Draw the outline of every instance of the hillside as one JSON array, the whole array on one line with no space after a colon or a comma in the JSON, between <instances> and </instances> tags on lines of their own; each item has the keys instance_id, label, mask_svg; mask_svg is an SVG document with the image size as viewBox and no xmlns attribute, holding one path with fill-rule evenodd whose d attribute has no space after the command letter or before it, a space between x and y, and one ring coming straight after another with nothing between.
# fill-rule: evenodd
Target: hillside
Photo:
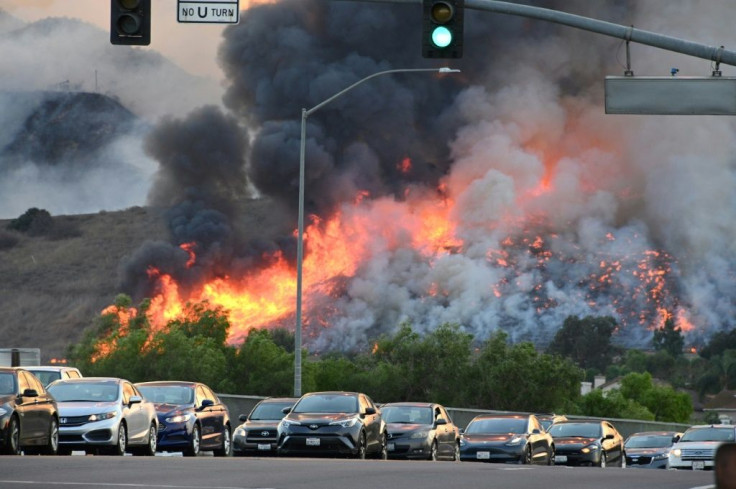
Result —
<instances>
[{"instance_id":1,"label":"hillside","mask_svg":"<svg viewBox=\"0 0 736 489\"><path fill-rule=\"evenodd\" d=\"M122 259L148 239L167 239L168 234L161 210L135 207L123 211L53 217L54 235L32 236L27 233L11 232L6 229L9 220L0 220L0 318L0 344L3 348L22 347L41 347L42 363L63 356L68 345L78 340L97 314L113 300L118 291L118 267Z\"/></svg>"}]
</instances>

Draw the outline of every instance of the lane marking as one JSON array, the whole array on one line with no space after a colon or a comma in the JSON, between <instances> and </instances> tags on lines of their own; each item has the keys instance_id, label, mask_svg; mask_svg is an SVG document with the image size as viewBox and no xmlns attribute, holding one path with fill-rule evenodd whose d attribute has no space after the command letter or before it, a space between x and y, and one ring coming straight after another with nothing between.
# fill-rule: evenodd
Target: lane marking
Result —
<instances>
[{"instance_id":1,"label":"lane marking","mask_svg":"<svg viewBox=\"0 0 736 489\"><path fill-rule=\"evenodd\" d=\"M226 486L192 486L170 485L166 485L125 483L75 482L32 481L4 480L0 480L0 484L34 485L36 484L66 486L85 486L108 487L123 487L146 488L179 489L275 489L273 488L264 488L260 487L252 488L240 486L236 487Z\"/></svg>"}]
</instances>

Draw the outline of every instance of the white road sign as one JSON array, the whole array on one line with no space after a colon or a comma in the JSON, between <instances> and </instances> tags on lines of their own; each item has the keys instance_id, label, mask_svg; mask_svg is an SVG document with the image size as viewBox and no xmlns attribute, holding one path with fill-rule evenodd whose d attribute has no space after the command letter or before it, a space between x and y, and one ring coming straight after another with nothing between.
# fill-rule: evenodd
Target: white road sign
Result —
<instances>
[{"instance_id":1,"label":"white road sign","mask_svg":"<svg viewBox=\"0 0 736 489\"><path fill-rule=\"evenodd\" d=\"M177 20L181 23L230 23L237 24L239 21L239 0L178 0L177 11Z\"/></svg>"}]
</instances>

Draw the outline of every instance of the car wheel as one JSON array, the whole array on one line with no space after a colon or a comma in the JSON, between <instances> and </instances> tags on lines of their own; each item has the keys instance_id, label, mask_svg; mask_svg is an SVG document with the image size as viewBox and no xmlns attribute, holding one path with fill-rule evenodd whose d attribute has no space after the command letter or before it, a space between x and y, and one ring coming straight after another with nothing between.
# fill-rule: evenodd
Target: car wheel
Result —
<instances>
[{"instance_id":1,"label":"car wheel","mask_svg":"<svg viewBox=\"0 0 736 489\"><path fill-rule=\"evenodd\" d=\"M555 451L554 446L551 446L548 451L547 456L547 465L551 466L555 465Z\"/></svg>"},{"instance_id":2,"label":"car wheel","mask_svg":"<svg viewBox=\"0 0 736 489\"><path fill-rule=\"evenodd\" d=\"M189 457L193 457L198 456L200 451L201 441L201 433L199 425L195 424L193 428L191 441L189 447L183 451L183 455Z\"/></svg>"},{"instance_id":3,"label":"car wheel","mask_svg":"<svg viewBox=\"0 0 736 489\"><path fill-rule=\"evenodd\" d=\"M606 453L602 451L601 453L600 460L598 466L602 468L605 468L607 465L607 460Z\"/></svg>"},{"instance_id":4,"label":"car wheel","mask_svg":"<svg viewBox=\"0 0 736 489\"><path fill-rule=\"evenodd\" d=\"M127 434L126 425L122 422L119 427L117 441L115 445L110 449L110 454L116 456L122 456L125 454L127 447Z\"/></svg>"},{"instance_id":5,"label":"car wheel","mask_svg":"<svg viewBox=\"0 0 736 489\"><path fill-rule=\"evenodd\" d=\"M227 457L231 456L232 452L232 446L230 430L229 426L226 425L223 432L223 439L222 444L220 448L214 451L214 455L220 457Z\"/></svg>"},{"instance_id":6,"label":"car wheel","mask_svg":"<svg viewBox=\"0 0 736 489\"><path fill-rule=\"evenodd\" d=\"M384 432L381 437L380 451L378 453L377 458L381 460L387 460L388 458L387 436Z\"/></svg>"},{"instance_id":7,"label":"car wheel","mask_svg":"<svg viewBox=\"0 0 736 489\"><path fill-rule=\"evenodd\" d=\"M49 429L49 437L48 444L43 448L42 453L46 455L55 455L58 453L59 433L58 422L56 418L52 416Z\"/></svg>"},{"instance_id":8,"label":"car wheel","mask_svg":"<svg viewBox=\"0 0 736 489\"><path fill-rule=\"evenodd\" d=\"M436 440L434 440L431 445L430 450L429 458L428 459L432 461L437 461L437 455L438 449Z\"/></svg>"},{"instance_id":9,"label":"car wheel","mask_svg":"<svg viewBox=\"0 0 736 489\"><path fill-rule=\"evenodd\" d=\"M148 441L145 448L143 450L143 455L148 456L154 456L156 452L157 448L157 429L156 424L152 423L149 429Z\"/></svg>"},{"instance_id":10,"label":"car wheel","mask_svg":"<svg viewBox=\"0 0 736 489\"><path fill-rule=\"evenodd\" d=\"M20 455L21 451L20 444L20 428L18 420L15 415L10 418L10 419L6 433L7 433L7 440L4 448L3 453L7 455Z\"/></svg>"},{"instance_id":11,"label":"car wheel","mask_svg":"<svg viewBox=\"0 0 736 489\"><path fill-rule=\"evenodd\" d=\"M358 444L355 458L360 459L366 459L366 436L364 432L361 432L359 436Z\"/></svg>"},{"instance_id":12,"label":"car wheel","mask_svg":"<svg viewBox=\"0 0 736 489\"><path fill-rule=\"evenodd\" d=\"M527 446L524 451L524 453L520 460L520 464L528 465L532 463L532 454L531 447Z\"/></svg>"},{"instance_id":13,"label":"car wheel","mask_svg":"<svg viewBox=\"0 0 736 489\"><path fill-rule=\"evenodd\" d=\"M460 446L459 442L455 442L454 451L452 460L458 462L460 462Z\"/></svg>"}]
</instances>

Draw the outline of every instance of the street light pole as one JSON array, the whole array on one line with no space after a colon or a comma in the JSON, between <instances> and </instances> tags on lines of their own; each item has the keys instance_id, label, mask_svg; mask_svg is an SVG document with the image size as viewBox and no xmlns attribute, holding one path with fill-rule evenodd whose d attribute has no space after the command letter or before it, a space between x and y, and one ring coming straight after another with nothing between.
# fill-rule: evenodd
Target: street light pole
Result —
<instances>
[{"instance_id":1,"label":"street light pole","mask_svg":"<svg viewBox=\"0 0 736 489\"><path fill-rule=\"evenodd\" d=\"M322 107L359 85L377 76L394 73L419 72L456 73L460 70L443 67L442 68L410 69L395 69L378 72L368 76L358 81L311 108L307 109L303 108L301 118L301 131L299 177L298 229L297 246L297 272L296 311L294 377L294 396L299 398L302 394L302 361L301 357L302 341L302 284L303 250L304 208L305 166L306 138L306 125L307 117Z\"/></svg>"}]
</instances>

